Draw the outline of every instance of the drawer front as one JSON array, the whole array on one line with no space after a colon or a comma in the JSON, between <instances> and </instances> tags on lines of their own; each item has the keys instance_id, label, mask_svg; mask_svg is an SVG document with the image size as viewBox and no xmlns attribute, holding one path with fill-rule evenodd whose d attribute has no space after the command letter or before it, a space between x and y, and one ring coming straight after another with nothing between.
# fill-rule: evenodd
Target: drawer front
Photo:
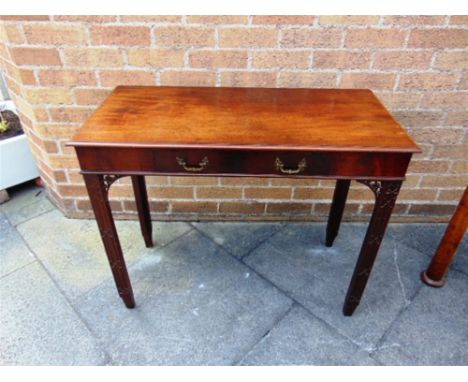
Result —
<instances>
[{"instance_id":1,"label":"drawer front","mask_svg":"<svg viewBox=\"0 0 468 382\"><path fill-rule=\"evenodd\" d=\"M129 173L191 175L201 176L206 175L252 176L287 177L380 177L403 178L412 154L349 152L311 152L293 151L206 149L167 149L100 147L76 147L82 171L109 173L114 172Z\"/></svg>"}]
</instances>

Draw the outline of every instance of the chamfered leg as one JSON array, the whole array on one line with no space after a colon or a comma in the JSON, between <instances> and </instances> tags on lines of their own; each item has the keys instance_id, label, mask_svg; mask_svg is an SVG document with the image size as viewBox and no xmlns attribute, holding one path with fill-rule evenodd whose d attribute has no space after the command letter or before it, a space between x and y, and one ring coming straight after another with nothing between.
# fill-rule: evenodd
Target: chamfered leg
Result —
<instances>
[{"instance_id":1,"label":"chamfered leg","mask_svg":"<svg viewBox=\"0 0 468 382\"><path fill-rule=\"evenodd\" d=\"M152 233L152 225L147 193L146 187L145 180L144 176L137 175L139 176L131 176L132 182L135 198L139 219L141 229L142 233L145 243L146 247L148 248L153 246Z\"/></svg>"},{"instance_id":2,"label":"chamfered leg","mask_svg":"<svg viewBox=\"0 0 468 382\"><path fill-rule=\"evenodd\" d=\"M356 308L359 304L370 274L382 240L402 183L402 181L361 181L371 188L375 195L376 199L372 215L362 247L352 277L345 300L343 308L343 312L345 316L351 316Z\"/></svg>"},{"instance_id":3,"label":"chamfered leg","mask_svg":"<svg viewBox=\"0 0 468 382\"><path fill-rule=\"evenodd\" d=\"M92 174L83 174L84 179L100 233L119 295L123 300L127 308L135 308L135 303L133 293L124 258L109 203L108 198L108 189L115 177Z\"/></svg>"},{"instance_id":4,"label":"chamfered leg","mask_svg":"<svg viewBox=\"0 0 468 382\"><path fill-rule=\"evenodd\" d=\"M348 193L350 185L350 180L344 179L336 180L336 184L335 188L329 216L326 231L326 241L325 243L327 247L331 247L338 233L343 213L345 206Z\"/></svg>"}]
</instances>

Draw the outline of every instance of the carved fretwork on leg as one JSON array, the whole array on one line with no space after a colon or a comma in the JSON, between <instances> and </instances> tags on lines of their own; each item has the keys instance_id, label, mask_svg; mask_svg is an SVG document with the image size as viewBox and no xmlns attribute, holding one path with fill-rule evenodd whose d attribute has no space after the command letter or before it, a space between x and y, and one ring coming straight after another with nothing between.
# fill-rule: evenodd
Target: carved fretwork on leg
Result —
<instances>
[{"instance_id":1,"label":"carved fretwork on leg","mask_svg":"<svg viewBox=\"0 0 468 382\"><path fill-rule=\"evenodd\" d=\"M359 181L366 185L374 192L376 199L372 215L362 247L358 259L348 290L343 309L343 313L347 316L352 315L354 311L359 304L370 274L382 240L402 183L402 181Z\"/></svg>"},{"instance_id":2,"label":"carved fretwork on leg","mask_svg":"<svg viewBox=\"0 0 468 382\"><path fill-rule=\"evenodd\" d=\"M145 180L144 176L131 176L134 192L135 198L139 219L141 229L142 233L145 243L146 247L148 248L153 246L152 235L152 226L149 206L147 193L146 188Z\"/></svg>"},{"instance_id":3,"label":"carved fretwork on leg","mask_svg":"<svg viewBox=\"0 0 468 382\"><path fill-rule=\"evenodd\" d=\"M128 308L133 308L135 304L133 293L119 240L113 218L108 199L108 190L110 186L119 176L107 176L92 174L83 174L85 182L101 236L116 285L119 294Z\"/></svg>"},{"instance_id":4,"label":"carved fretwork on leg","mask_svg":"<svg viewBox=\"0 0 468 382\"><path fill-rule=\"evenodd\" d=\"M343 213L345 206L348 193L350 185L350 180L337 180L332 203L328 220L326 231L326 246L331 247L338 233Z\"/></svg>"}]
</instances>

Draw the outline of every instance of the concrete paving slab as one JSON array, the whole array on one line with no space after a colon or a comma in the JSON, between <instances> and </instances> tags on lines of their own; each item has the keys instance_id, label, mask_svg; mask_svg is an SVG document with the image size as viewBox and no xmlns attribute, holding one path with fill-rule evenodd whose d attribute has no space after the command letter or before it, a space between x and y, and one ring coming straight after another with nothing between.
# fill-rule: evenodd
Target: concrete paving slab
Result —
<instances>
[{"instance_id":1,"label":"concrete paving slab","mask_svg":"<svg viewBox=\"0 0 468 382\"><path fill-rule=\"evenodd\" d=\"M323 230L306 225L289 225L282 232L252 252L244 261L257 271L310 310L313 314L327 322L339 332L367 351L372 351L380 339L403 308L409 304L417 291L422 285L419 279L419 273L426 260L425 256L410 248L397 244L390 238L384 239L377 261L360 305L351 318L342 315L342 306L364 234L366 226L358 224L344 225L339 236L331 248L326 248L316 240L305 241L300 238L310 238Z\"/></svg>"},{"instance_id":2,"label":"concrete paving slab","mask_svg":"<svg viewBox=\"0 0 468 382\"><path fill-rule=\"evenodd\" d=\"M468 298L468 276L454 270L443 288L433 288L425 286L421 289L410 306L397 319L376 353L375 358L388 365L468 365Z\"/></svg>"},{"instance_id":3,"label":"concrete paving slab","mask_svg":"<svg viewBox=\"0 0 468 382\"><path fill-rule=\"evenodd\" d=\"M194 226L218 244L223 246L227 251L238 258L242 258L257 246L277 232L283 225L279 223L252 223L224 222L220 223L214 222L206 223L195 223Z\"/></svg>"},{"instance_id":4,"label":"concrete paving slab","mask_svg":"<svg viewBox=\"0 0 468 382\"><path fill-rule=\"evenodd\" d=\"M75 306L112 357L112 364L133 365L226 365L235 363L265 335L277 321L290 308L291 301L267 282L263 280L218 246L198 232L193 231L165 247L143 257L129 269L137 304L134 310L126 309L119 298L112 282L107 281L78 300Z\"/></svg>"},{"instance_id":5,"label":"concrete paving slab","mask_svg":"<svg viewBox=\"0 0 468 382\"><path fill-rule=\"evenodd\" d=\"M417 250L428 256L428 262L422 270L426 269L435 253L448 225L446 224L392 224L389 228L389 233L399 242ZM450 269L455 269L468 275L468 234L465 233L464 237L459 246Z\"/></svg>"},{"instance_id":6,"label":"concrete paving slab","mask_svg":"<svg viewBox=\"0 0 468 382\"><path fill-rule=\"evenodd\" d=\"M366 352L313 316L303 308L296 306L241 360L240 365L327 365L331 366L352 365L374 365L378 364Z\"/></svg>"},{"instance_id":7,"label":"concrete paving slab","mask_svg":"<svg viewBox=\"0 0 468 382\"><path fill-rule=\"evenodd\" d=\"M32 218L52 210L56 208L53 205L48 199L45 189L34 186L24 186L13 188L9 191L10 199L9 201L0 205L0 209L7 217L14 226L15 226Z\"/></svg>"},{"instance_id":8,"label":"concrete paving slab","mask_svg":"<svg viewBox=\"0 0 468 382\"><path fill-rule=\"evenodd\" d=\"M43 269L38 263L33 263L4 277L0 285L0 364L5 365L98 365L103 364L107 361L105 353L101 349L89 331L57 289Z\"/></svg>"},{"instance_id":9,"label":"concrete paving slab","mask_svg":"<svg viewBox=\"0 0 468 382\"><path fill-rule=\"evenodd\" d=\"M30 263L35 261L34 255L29 250L24 242L13 226L11 225L9 221L1 211L0 213L0 277L5 275Z\"/></svg>"},{"instance_id":10,"label":"concrete paving slab","mask_svg":"<svg viewBox=\"0 0 468 382\"><path fill-rule=\"evenodd\" d=\"M39 216L17 226L19 232L44 265L52 275L66 295L72 300L85 293L103 281L112 277L108 262L95 220L66 219L57 209ZM138 221L116 221L116 224L127 265L146 254L154 252L156 248L145 248ZM188 224L179 222L175 223L167 223L162 222L154 224L153 230L156 246L162 246L193 229Z\"/></svg>"}]
</instances>

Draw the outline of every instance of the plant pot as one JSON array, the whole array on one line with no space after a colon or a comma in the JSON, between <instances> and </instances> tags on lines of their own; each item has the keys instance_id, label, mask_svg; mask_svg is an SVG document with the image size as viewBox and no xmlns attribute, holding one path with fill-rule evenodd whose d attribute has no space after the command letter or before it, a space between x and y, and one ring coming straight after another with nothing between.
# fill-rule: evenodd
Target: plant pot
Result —
<instances>
[{"instance_id":1,"label":"plant pot","mask_svg":"<svg viewBox=\"0 0 468 382\"><path fill-rule=\"evenodd\" d=\"M2 190L33 179L39 176L38 170L36 166L28 144L26 135L23 132L23 134L0 140L0 190ZM3 109L9 109L14 111L14 107L8 104L4 105L9 101L2 103Z\"/></svg>"}]
</instances>

